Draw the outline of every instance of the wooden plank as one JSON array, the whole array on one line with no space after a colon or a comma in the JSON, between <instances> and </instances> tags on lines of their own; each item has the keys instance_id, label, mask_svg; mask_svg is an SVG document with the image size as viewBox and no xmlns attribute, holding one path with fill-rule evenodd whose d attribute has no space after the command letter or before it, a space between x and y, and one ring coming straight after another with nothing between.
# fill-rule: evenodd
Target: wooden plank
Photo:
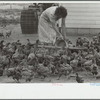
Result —
<instances>
[{"instance_id":1,"label":"wooden plank","mask_svg":"<svg viewBox=\"0 0 100 100\"><path fill-rule=\"evenodd\" d=\"M100 28L100 25L86 25L74 24L66 24L66 28L78 28L76 29L81 28Z\"/></svg>"},{"instance_id":2,"label":"wooden plank","mask_svg":"<svg viewBox=\"0 0 100 100\"><path fill-rule=\"evenodd\" d=\"M61 49L61 47L55 46L43 45L45 46L41 45L38 45L39 48L45 48L50 49L48 48L53 49ZM88 48L80 47L67 47L69 48L64 47L67 49L74 50L86 50Z\"/></svg>"},{"instance_id":3,"label":"wooden plank","mask_svg":"<svg viewBox=\"0 0 100 100\"><path fill-rule=\"evenodd\" d=\"M81 10L79 6L78 8L67 8L67 11L70 12L81 12L86 13L84 12L92 13L99 13L100 11L100 7L96 8L81 8ZM96 11L97 12L95 12L95 11Z\"/></svg>"},{"instance_id":4,"label":"wooden plank","mask_svg":"<svg viewBox=\"0 0 100 100\"><path fill-rule=\"evenodd\" d=\"M95 17L100 17L100 13L86 13L88 12L84 13L80 12L80 13L73 12L69 12L68 15L69 16L76 16L74 17L80 16L81 17L82 16L87 17L85 16L89 16L92 17L90 16Z\"/></svg>"},{"instance_id":5,"label":"wooden plank","mask_svg":"<svg viewBox=\"0 0 100 100\"><path fill-rule=\"evenodd\" d=\"M89 7L91 8L96 7L100 7L100 3L64 3L60 4L67 8L68 7L82 7L80 8L84 7L88 8L86 7L90 8Z\"/></svg>"},{"instance_id":6,"label":"wooden plank","mask_svg":"<svg viewBox=\"0 0 100 100\"><path fill-rule=\"evenodd\" d=\"M71 24L69 23L74 24L72 23L81 24L85 24L83 25L87 24L91 24L96 25L96 21L90 20L91 21L85 20L66 20L66 24ZM98 21L99 26L100 25L100 21Z\"/></svg>"},{"instance_id":7,"label":"wooden plank","mask_svg":"<svg viewBox=\"0 0 100 100\"><path fill-rule=\"evenodd\" d=\"M100 25L91 25L87 24L89 25L85 24L87 25L82 24L78 24L74 23L76 24L66 24L66 29L68 27L69 28L73 27L71 28L78 28L76 29L81 28L100 28Z\"/></svg>"},{"instance_id":8,"label":"wooden plank","mask_svg":"<svg viewBox=\"0 0 100 100\"><path fill-rule=\"evenodd\" d=\"M91 20L95 20L94 21L100 20L100 17L94 16L96 17L92 16L91 17L89 16L85 17L83 16L79 17L81 16L74 17L76 16L69 16L69 14L66 18L66 20L89 20L87 21Z\"/></svg>"}]
</instances>

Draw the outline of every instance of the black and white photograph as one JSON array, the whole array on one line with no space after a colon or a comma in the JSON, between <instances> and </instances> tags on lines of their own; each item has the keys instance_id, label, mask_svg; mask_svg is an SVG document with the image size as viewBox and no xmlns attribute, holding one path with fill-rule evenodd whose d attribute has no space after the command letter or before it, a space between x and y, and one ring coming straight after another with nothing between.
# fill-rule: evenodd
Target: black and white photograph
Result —
<instances>
[{"instance_id":1,"label":"black and white photograph","mask_svg":"<svg viewBox=\"0 0 100 100\"><path fill-rule=\"evenodd\" d=\"M0 3L0 83L56 83L100 83L100 3L57 3L45 3L41 2L15 3Z\"/></svg>"}]
</instances>

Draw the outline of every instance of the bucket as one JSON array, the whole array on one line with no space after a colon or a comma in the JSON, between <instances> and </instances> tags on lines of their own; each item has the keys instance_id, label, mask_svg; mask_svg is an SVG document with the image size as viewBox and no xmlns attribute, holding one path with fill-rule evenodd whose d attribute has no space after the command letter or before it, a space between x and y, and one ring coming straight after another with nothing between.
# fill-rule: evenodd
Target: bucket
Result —
<instances>
[{"instance_id":1,"label":"bucket","mask_svg":"<svg viewBox=\"0 0 100 100\"><path fill-rule=\"evenodd\" d=\"M55 46L62 47L66 47L66 43L65 40L61 39L57 39L55 44L57 45Z\"/></svg>"}]
</instances>

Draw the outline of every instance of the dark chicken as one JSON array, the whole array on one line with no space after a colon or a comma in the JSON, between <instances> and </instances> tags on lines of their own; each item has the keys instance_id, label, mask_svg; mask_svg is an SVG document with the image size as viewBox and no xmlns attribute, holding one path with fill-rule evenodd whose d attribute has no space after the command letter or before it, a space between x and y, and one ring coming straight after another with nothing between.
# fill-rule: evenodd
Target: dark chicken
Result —
<instances>
[{"instance_id":1,"label":"dark chicken","mask_svg":"<svg viewBox=\"0 0 100 100\"><path fill-rule=\"evenodd\" d=\"M0 68L0 76L4 75L3 74L3 70L4 72L3 68Z\"/></svg>"},{"instance_id":2,"label":"dark chicken","mask_svg":"<svg viewBox=\"0 0 100 100\"><path fill-rule=\"evenodd\" d=\"M79 83L84 83L84 80L80 77L79 76L77 72L76 74L76 81Z\"/></svg>"},{"instance_id":3,"label":"dark chicken","mask_svg":"<svg viewBox=\"0 0 100 100\"><path fill-rule=\"evenodd\" d=\"M19 83L19 80L22 78L21 71L15 68L12 68L7 70L7 75L8 77L12 77L15 81Z\"/></svg>"},{"instance_id":4,"label":"dark chicken","mask_svg":"<svg viewBox=\"0 0 100 100\"><path fill-rule=\"evenodd\" d=\"M4 46L4 41L3 39L0 43L0 49L2 52L2 50Z\"/></svg>"},{"instance_id":5,"label":"dark chicken","mask_svg":"<svg viewBox=\"0 0 100 100\"><path fill-rule=\"evenodd\" d=\"M13 75L12 78L19 83L19 81L22 77L21 72L16 70L15 70Z\"/></svg>"},{"instance_id":6,"label":"dark chicken","mask_svg":"<svg viewBox=\"0 0 100 100\"><path fill-rule=\"evenodd\" d=\"M96 66L95 65L92 69L92 71L91 71L93 75L97 75L98 74L98 70Z\"/></svg>"},{"instance_id":7,"label":"dark chicken","mask_svg":"<svg viewBox=\"0 0 100 100\"><path fill-rule=\"evenodd\" d=\"M6 38L11 36L12 31L10 30L6 32Z\"/></svg>"},{"instance_id":8,"label":"dark chicken","mask_svg":"<svg viewBox=\"0 0 100 100\"><path fill-rule=\"evenodd\" d=\"M33 75L30 75L26 80L26 82L31 82L33 78Z\"/></svg>"}]
</instances>

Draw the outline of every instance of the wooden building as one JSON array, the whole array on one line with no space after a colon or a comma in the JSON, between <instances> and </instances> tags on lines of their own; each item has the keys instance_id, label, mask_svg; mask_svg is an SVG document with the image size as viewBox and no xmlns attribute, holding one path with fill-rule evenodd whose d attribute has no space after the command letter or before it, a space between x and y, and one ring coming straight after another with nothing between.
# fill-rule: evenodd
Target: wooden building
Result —
<instances>
[{"instance_id":1,"label":"wooden building","mask_svg":"<svg viewBox=\"0 0 100 100\"><path fill-rule=\"evenodd\" d=\"M61 5L65 7L66 7L67 11L68 11L68 15L66 19L66 33L69 34L96 34L100 32L100 3L61 3L63 4L59 4Z\"/></svg>"}]
</instances>

